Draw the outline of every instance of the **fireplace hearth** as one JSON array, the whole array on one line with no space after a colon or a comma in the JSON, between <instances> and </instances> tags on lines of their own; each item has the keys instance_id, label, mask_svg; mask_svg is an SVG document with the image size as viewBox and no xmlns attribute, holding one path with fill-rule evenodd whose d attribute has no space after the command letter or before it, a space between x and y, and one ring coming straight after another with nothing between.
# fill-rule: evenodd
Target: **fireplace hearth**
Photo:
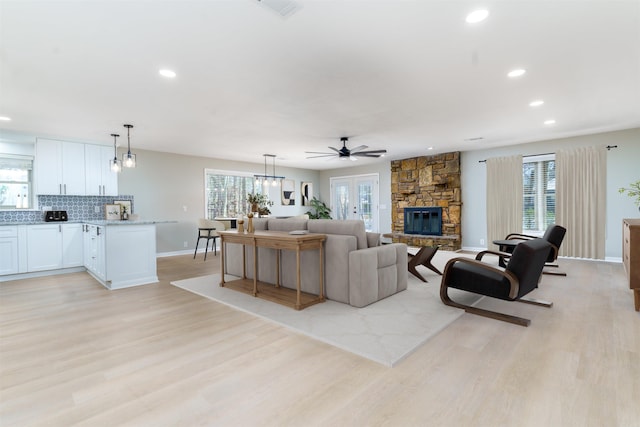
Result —
<instances>
[{"instance_id":1,"label":"fireplace hearth","mask_svg":"<svg viewBox=\"0 0 640 427\"><path fill-rule=\"evenodd\" d=\"M442 234L442 207L410 207L408 208L404 208L404 234L426 235L441 236Z\"/></svg>"}]
</instances>

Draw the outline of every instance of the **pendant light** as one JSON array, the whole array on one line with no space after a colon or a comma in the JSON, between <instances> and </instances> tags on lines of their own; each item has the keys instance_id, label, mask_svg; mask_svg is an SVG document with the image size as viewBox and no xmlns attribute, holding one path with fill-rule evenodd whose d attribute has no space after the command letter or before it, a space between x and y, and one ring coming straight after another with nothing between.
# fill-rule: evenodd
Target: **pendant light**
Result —
<instances>
[{"instance_id":1,"label":"pendant light","mask_svg":"<svg viewBox=\"0 0 640 427\"><path fill-rule=\"evenodd\" d=\"M277 178L275 174L275 155L273 156L272 157L273 170L272 181L272 186L276 186L278 185Z\"/></svg>"},{"instance_id":2,"label":"pendant light","mask_svg":"<svg viewBox=\"0 0 640 427\"><path fill-rule=\"evenodd\" d=\"M275 176L275 159L276 155L270 154L263 154L264 160L264 175L260 175L256 174L254 176L256 185L260 185L262 183L263 186L268 187L270 183L268 179L272 179L271 186L278 186L278 180L284 179L284 176ZM271 157L273 166L273 175L267 175L267 157Z\"/></svg>"},{"instance_id":3,"label":"pendant light","mask_svg":"<svg viewBox=\"0 0 640 427\"><path fill-rule=\"evenodd\" d=\"M113 159L109 161L111 171L117 173L121 171L122 169L122 163L117 157L117 153L116 138L120 136L117 134L111 134L112 137L114 137L114 157Z\"/></svg>"},{"instance_id":4,"label":"pendant light","mask_svg":"<svg viewBox=\"0 0 640 427\"><path fill-rule=\"evenodd\" d=\"M122 159L122 163L124 167L131 168L136 168L136 155L131 153L130 144L130 129L134 126L130 124L125 124L123 125L126 129L127 127L128 149L127 153L123 153Z\"/></svg>"}]
</instances>

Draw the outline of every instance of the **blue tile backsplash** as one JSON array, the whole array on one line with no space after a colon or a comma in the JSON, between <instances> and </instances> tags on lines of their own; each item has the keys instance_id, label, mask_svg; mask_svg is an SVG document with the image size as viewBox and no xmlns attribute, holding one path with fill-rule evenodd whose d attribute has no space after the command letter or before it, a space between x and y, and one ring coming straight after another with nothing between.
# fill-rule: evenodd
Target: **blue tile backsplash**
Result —
<instances>
[{"instance_id":1,"label":"blue tile backsplash","mask_svg":"<svg viewBox=\"0 0 640 427\"><path fill-rule=\"evenodd\" d=\"M54 210L66 210L68 214L68 221L87 220L101 220L105 218L104 205L113 203L114 200L130 200L132 203L132 213L135 213L134 198L130 195L108 196L71 196L49 195L37 195L38 205L42 209L37 211L31 210L23 210L0 211L0 223L5 222L23 222L42 221L44 217L44 213L42 207L49 206ZM95 206L99 206L99 213L95 212Z\"/></svg>"}]
</instances>

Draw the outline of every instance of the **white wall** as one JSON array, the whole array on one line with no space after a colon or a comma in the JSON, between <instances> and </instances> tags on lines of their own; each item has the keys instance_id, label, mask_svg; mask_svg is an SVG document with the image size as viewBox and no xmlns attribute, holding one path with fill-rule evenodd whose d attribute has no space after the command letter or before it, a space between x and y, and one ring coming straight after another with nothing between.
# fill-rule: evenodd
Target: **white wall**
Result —
<instances>
[{"instance_id":1,"label":"white wall","mask_svg":"<svg viewBox=\"0 0 640 427\"><path fill-rule=\"evenodd\" d=\"M597 145L618 145L607 153L607 189L606 200L602 200L607 206L605 257L609 259L617 260L621 258L622 219L640 217L638 209L629 197L618 193L618 188L627 186L640 178L640 128L627 130L560 139L489 149L463 152L461 157L462 201L462 248L481 248L480 240L484 239L486 249L486 164L478 161L493 157L521 154L526 155L554 152L558 149Z\"/></svg>"},{"instance_id":2,"label":"white wall","mask_svg":"<svg viewBox=\"0 0 640 427\"><path fill-rule=\"evenodd\" d=\"M204 169L212 169L256 173L263 173L265 165L259 164L181 155L153 151L135 150L137 157L137 167L133 169L125 169L119 175L119 194L134 195L134 213L141 215L141 219L150 219L178 221L174 224L158 224L157 229L157 253L171 253L194 249L197 229L197 220L205 216ZM269 198L275 202L270 209L273 216L294 216L305 212L309 209L300 205L300 185L302 181L313 182L316 196L319 188L318 172L277 166L276 173L294 181L297 194L295 206L281 206L280 187L270 188ZM187 241L187 249L183 246Z\"/></svg>"},{"instance_id":3,"label":"white wall","mask_svg":"<svg viewBox=\"0 0 640 427\"><path fill-rule=\"evenodd\" d=\"M320 187L319 198L329 206L330 204L330 178L369 174L379 173L379 232L384 233L391 231L391 162L385 160L374 164L355 167L327 170L319 172Z\"/></svg>"}]
</instances>

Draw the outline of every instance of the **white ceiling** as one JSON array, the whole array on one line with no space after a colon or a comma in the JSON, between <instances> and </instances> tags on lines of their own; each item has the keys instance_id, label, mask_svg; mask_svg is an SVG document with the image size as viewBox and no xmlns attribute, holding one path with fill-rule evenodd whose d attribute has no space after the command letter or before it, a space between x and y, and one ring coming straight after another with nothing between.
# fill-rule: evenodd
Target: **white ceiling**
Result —
<instances>
[{"instance_id":1,"label":"white ceiling","mask_svg":"<svg viewBox=\"0 0 640 427\"><path fill-rule=\"evenodd\" d=\"M640 1L453 1L358 1L298 0L296 12L284 18L255 0L149 1L62 1L0 0L0 114L13 120L0 123L4 141L44 136L104 143L113 142L109 134L120 133L119 145L126 144L125 122L135 125L131 132L132 152L137 148L262 163L264 153L276 154L279 166L325 169L354 165L350 162L306 158L305 151L327 151L328 145L339 147L340 136L351 136L350 146L365 144L372 149L388 149L388 160L459 150L472 150L640 126ZM477 25L466 24L465 15L480 6L490 10L489 19ZM517 66L528 70L522 78L508 79L506 73ZM170 68L178 74L172 81L158 75L159 68ZM534 109L527 104L540 97L546 104ZM551 127L542 124L549 117L558 121ZM377 159L359 159L358 164L372 163ZM464 141L481 136L482 141Z\"/></svg>"}]
</instances>

